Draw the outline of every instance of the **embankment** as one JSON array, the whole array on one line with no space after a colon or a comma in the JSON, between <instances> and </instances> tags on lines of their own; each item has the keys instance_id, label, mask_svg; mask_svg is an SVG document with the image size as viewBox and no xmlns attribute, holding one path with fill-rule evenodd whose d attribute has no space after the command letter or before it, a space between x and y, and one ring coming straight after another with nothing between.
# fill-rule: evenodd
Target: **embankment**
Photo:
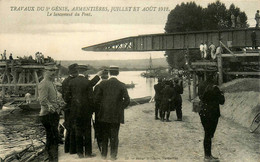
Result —
<instances>
[{"instance_id":1,"label":"embankment","mask_svg":"<svg viewBox=\"0 0 260 162\"><path fill-rule=\"evenodd\" d=\"M221 87L225 94L226 101L224 105L221 109L221 115L226 118L230 119L235 122L247 128L249 128L251 123L253 119L260 110L260 79L252 78L245 78L241 79L237 79L227 83L223 84ZM257 132L259 133L260 131L258 128Z\"/></svg>"}]
</instances>

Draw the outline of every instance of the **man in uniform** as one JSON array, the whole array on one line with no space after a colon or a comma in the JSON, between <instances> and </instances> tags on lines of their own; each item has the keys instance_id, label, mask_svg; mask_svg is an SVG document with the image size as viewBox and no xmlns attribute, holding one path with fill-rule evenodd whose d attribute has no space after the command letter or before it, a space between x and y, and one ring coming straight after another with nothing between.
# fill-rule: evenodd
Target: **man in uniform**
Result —
<instances>
[{"instance_id":1,"label":"man in uniform","mask_svg":"<svg viewBox=\"0 0 260 162\"><path fill-rule=\"evenodd\" d=\"M259 28L259 24L260 18L259 11L258 9L255 15L256 24L256 28Z\"/></svg>"},{"instance_id":2,"label":"man in uniform","mask_svg":"<svg viewBox=\"0 0 260 162\"><path fill-rule=\"evenodd\" d=\"M75 78L71 80L70 79L69 88L69 96L71 96L71 105L73 105L73 108L71 108L70 113L70 119L72 123L72 131L75 131L76 141L76 151L80 159L84 157L84 152L86 157L92 157L92 151L91 130L91 121L93 110L93 95L93 86L98 82L100 78L96 75L91 81L86 78L83 74L87 69L87 67L78 65L77 68L79 75ZM98 71L98 75L102 74ZM82 148L84 147L85 149Z\"/></svg>"},{"instance_id":3,"label":"man in uniform","mask_svg":"<svg viewBox=\"0 0 260 162\"><path fill-rule=\"evenodd\" d=\"M78 76L78 72L76 68L79 65L75 63L76 64L73 64L68 67L69 71L69 75L62 83L62 97L63 99L66 103L64 110L64 125L66 129L65 141L64 148L64 152L66 153L70 152L70 154L75 154L76 152L76 145L75 136L75 132L72 132L71 129L72 126L70 120L70 111L72 108L71 101L71 97L69 94L69 84L71 80Z\"/></svg>"},{"instance_id":4,"label":"man in uniform","mask_svg":"<svg viewBox=\"0 0 260 162\"><path fill-rule=\"evenodd\" d=\"M170 112L170 111L174 109L172 109L174 105L173 106L173 102L176 96L176 94L173 88L173 84L171 80L167 80L169 81L166 81L165 85L162 91L162 98L160 107L161 115L161 121L164 122L165 118L165 114L166 116L166 121L169 122Z\"/></svg>"},{"instance_id":5,"label":"man in uniform","mask_svg":"<svg viewBox=\"0 0 260 162\"><path fill-rule=\"evenodd\" d=\"M203 125L204 130L205 134L204 139L203 145L204 143L204 148L205 160L209 161L214 160L219 159L213 156L212 155L211 150L212 142L211 140L214 136L215 131L218 123L218 119L220 116L220 111L219 104L223 105L225 101L225 96L224 98L223 92L221 92L217 85L214 84L213 75L214 74L208 74L207 76L207 80L200 83L198 89L198 93L200 100L202 103L201 111L199 113L202 125Z\"/></svg>"},{"instance_id":6,"label":"man in uniform","mask_svg":"<svg viewBox=\"0 0 260 162\"><path fill-rule=\"evenodd\" d=\"M162 90L164 87L162 81L162 79L160 78L158 78L158 83L154 85L155 95L155 120L156 120L160 119L158 117L158 112L159 114L161 119L161 110L160 113L159 112L161 102L162 96Z\"/></svg>"},{"instance_id":7,"label":"man in uniform","mask_svg":"<svg viewBox=\"0 0 260 162\"><path fill-rule=\"evenodd\" d=\"M256 39L257 41L256 37L256 33L254 30L251 34L252 45L252 49L257 49L258 48L257 46Z\"/></svg>"},{"instance_id":8,"label":"man in uniform","mask_svg":"<svg viewBox=\"0 0 260 162\"><path fill-rule=\"evenodd\" d=\"M110 151L111 159L114 160L117 158L118 146L119 141L118 137L120 125L120 123L124 123L124 109L129 105L130 101L130 99L126 88L124 83L120 82L116 77L119 73L119 68L114 66L110 66L109 71L110 77L111 78L106 81L101 83L98 90L97 95L97 102L101 103L100 111L97 115L98 120L101 122L102 127L103 131L102 142L102 150L101 154L103 159L106 159L108 150L108 141L110 138Z\"/></svg>"},{"instance_id":9,"label":"man in uniform","mask_svg":"<svg viewBox=\"0 0 260 162\"><path fill-rule=\"evenodd\" d=\"M40 115L39 113L40 119L46 131L46 139L45 150L47 154L49 161L58 161L58 149L59 135L58 130L59 118L59 114L60 110L58 104L59 106L57 99L57 91L56 87L53 83L56 75L56 71L57 67L54 65L50 65L45 67L44 78L39 84L38 88L39 92L39 99L38 97L41 106Z\"/></svg>"},{"instance_id":10,"label":"man in uniform","mask_svg":"<svg viewBox=\"0 0 260 162\"><path fill-rule=\"evenodd\" d=\"M182 121L182 99L181 94L183 94L183 83L181 79L180 83L178 78L174 78L174 91L176 94L176 96L174 100L174 104L176 112L177 117L177 121Z\"/></svg>"}]
</instances>

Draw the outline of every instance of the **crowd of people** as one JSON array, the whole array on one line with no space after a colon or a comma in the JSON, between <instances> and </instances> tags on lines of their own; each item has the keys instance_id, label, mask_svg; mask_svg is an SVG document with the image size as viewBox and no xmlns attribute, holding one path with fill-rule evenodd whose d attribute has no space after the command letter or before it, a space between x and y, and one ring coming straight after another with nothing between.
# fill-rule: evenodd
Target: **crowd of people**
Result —
<instances>
[{"instance_id":1,"label":"crowd of people","mask_svg":"<svg viewBox=\"0 0 260 162\"><path fill-rule=\"evenodd\" d=\"M69 76L62 82L62 97L66 103L65 107L63 108L64 114L64 122L63 124L66 129L64 148L65 153L77 154L79 158L90 157L96 156L92 152L91 122L93 122L95 133L103 160L107 158L109 140L110 142L110 155L112 160L117 159L118 145L119 142L118 137L120 123L124 123L124 108L126 108L130 102L130 98L124 84L115 77L119 74L119 67L110 67L108 71L103 70L98 72L96 76L91 81L84 75L87 68L76 64L69 65ZM41 121L46 131L46 154L49 161L58 161L58 150L59 136L58 127L59 116L61 109L57 100L57 90L54 84L53 84L57 67L53 65L50 65L45 67L44 79L39 83L39 99L41 107L40 116ZM92 119L93 112L95 115L95 120ZM97 85L100 79L101 76L102 81ZM95 89L93 90L94 85Z\"/></svg>"},{"instance_id":2,"label":"crowd of people","mask_svg":"<svg viewBox=\"0 0 260 162\"><path fill-rule=\"evenodd\" d=\"M32 55L28 56L25 56L21 57L17 56L17 59L20 60L24 60L36 62L36 63L41 64L52 62L54 62L54 59L48 56L47 57L46 59L43 54L40 52L36 52L35 55L35 59L33 59ZM1 55L0 53L1 58L0 56L1 61L5 61L10 60L10 61L14 60L13 55L14 54L10 53L8 59L7 56L7 52L5 49L4 51Z\"/></svg>"},{"instance_id":3,"label":"crowd of people","mask_svg":"<svg viewBox=\"0 0 260 162\"><path fill-rule=\"evenodd\" d=\"M180 79L181 77L180 75L180 78L177 78L167 80L165 79L158 78L158 83L154 85L155 95L154 100L155 98L155 120L159 119L164 122L164 121L169 122L170 112L172 111L176 111L177 119L177 121L182 121L182 99L181 94L183 94L183 81Z\"/></svg>"},{"instance_id":4,"label":"crowd of people","mask_svg":"<svg viewBox=\"0 0 260 162\"><path fill-rule=\"evenodd\" d=\"M8 60L7 57L7 53L5 49L2 55L1 53L1 61L5 61ZM9 60L13 60L12 52L11 54L10 52L9 58Z\"/></svg>"}]
</instances>

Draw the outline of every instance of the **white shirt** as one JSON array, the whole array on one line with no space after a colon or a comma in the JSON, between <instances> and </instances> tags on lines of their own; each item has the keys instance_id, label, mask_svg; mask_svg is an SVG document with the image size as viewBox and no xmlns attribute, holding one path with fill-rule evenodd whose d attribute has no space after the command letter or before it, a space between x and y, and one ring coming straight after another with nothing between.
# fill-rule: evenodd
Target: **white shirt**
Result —
<instances>
[{"instance_id":1,"label":"white shirt","mask_svg":"<svg viewBox=\"0 0 260 162\"><path fill-rule=\"evenodd\" d=\"M204 49L204 45L202 43L200 46L200 51L203 51Z\"/></svg>"}]
</instances>

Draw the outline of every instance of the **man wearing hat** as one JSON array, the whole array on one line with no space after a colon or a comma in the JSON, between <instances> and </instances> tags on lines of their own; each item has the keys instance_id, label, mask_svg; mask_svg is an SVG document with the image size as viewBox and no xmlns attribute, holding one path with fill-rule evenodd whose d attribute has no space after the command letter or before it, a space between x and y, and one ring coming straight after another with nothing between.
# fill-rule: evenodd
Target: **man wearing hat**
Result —
<instances>
[{"instance_id":1,"label":"man wearing hat","mask_svg":"<svg viewBox=\"0 0 260 162\"><path fill-rule=\"evenodd\" d=\"M94 109L95 115L95 121L94 125L95 135L96 140L97 138L97 143L100 151L101 151L102 141L102 134L103 136L102 130L102 126L100 122L97 117L98 113L100 112L101 104L100 102L95 102L95 111ZM100 85L102 83L108 80L109 76L108 75L108 70L106 69L104 69L102 74L101 77L101 81L100 83L95 86L94 91L94 99L98 98L97 97L97 92L99 91Z\"/></svg>"},{"instance_id":2,"label":"man wearing hat","mask_svg":"<svg viewBox=\"0 0 260 162\"><path fill-rule=\"evenodd\" d=\"M201 121L203 127L205 132L203 146L204 144L204 151L205 157L203 158L207 161L211 161L218 160L218 158L214 157L211 152L212 143L212 139L214 136L215 131L218 123L218 119L220 116L220 110L219 105L223 105L225 101L225 98L223 92L221 92L217 85L215 83L214 78L214 74L212 73L208 73L206 81L201 82L198 87L198 93L200 100L202 104L201 109L199 113Z\"/></svg>"},{"instance_id":3,"label":"man wearing hat","mask_svg":"<svg viewBox=\"0 0 260 162\"><path fill-rule=\"evenodd\" d=\"M100 80L99 75L101 75L101 71L97 73L97 74L92 80L88 80L83 73L87 70L87 66L78 65L76 68L77 72L79 73L78 76L73 79L71 79L69 83L68 96L71 96L70 101L73 106L70 110L70 121L72 124L72 131L75 131L76 141L76 151L79 157L79 158L83 158L85 153L85 157L89 157L93 156L92 153L91 129L91 121L93 110L93 86ZM84 147L85 149L82 148Z\"/></svg>"},{"instance_id":4,"label":"man wearing hat","mask_svg":"<svg viewBox=\"0 0 260 162\"><path fill-rule=\"evenodd\" d=\"M75 64L72 64L68 67L69 71L69 75L62 83L62 97L66 104L64 108L64 125L66 129L65 141L64 148L64 152L66 153L75 154L76 152L76 145L75 136L75 132L72 132L71 129L72 126L70 120L70 115L69 117L71 106L72 108L71 101L71 97L69 93L69 84L71 80L78 76L78 72L76 68L77 68L78 64L74 63Z\"/></svg>"},{"instance_id":5,"label":"man wearing hat","mask_svg":"<svg viewBox=\"0 0 260 162\"><path fill-rule=\"evenodd\" d=\"M58 105L57 96L57 90L53 82L55 78L56 74L57 67L54 65L49 65L45 67L44 78L39 84L38 88L39 94L39 99L38 97L41 106L40 115L39 113L40 119L46 131L46 143L45 150L48 156L49 161L58 161L58 147L59 135L58 130L59 118L59 114L60 110Z\"/></svg>"},{"instance_id":6,"label":"man wearing hat","mask_svg":"<svg viewBox=\"0 0 260 162\"><path fill-rule=\"evenodd\" d=\"M101 124L102 128L102 149L101 154L103 159L106 159L108 151L108 142L110 138L110 155L112 160L115 160L117 158L118 146L119 141L118 136L120 125L120 123L124 123L124 109L129 105L130 101L130 99L126 88L124 83L120 82L116 77L119 73L119 68L115 66L110 66L109 71L110 77L107 81L100 83L99 88L97 94L96 102L101 103L100 111L97 115L97 117Z\"/></svg>"},{"instance_id":7,"label":"man wearing hat","mask_svg":"<svg viewBox=\"0 0 260 162\"><path fill-rule=\"evenodd\" d=\"M179 84L179 78L175 77L177 78L174 78L174 90L176 94L175 101L174 99L174 104L176 112L177 117L177 121L182 121L182 99L181 94L183 94L183 84L181 80Z\"/></svg>"},{"instance_id":8,"label":"man wearing hat","mask_svg":"<svg viewBox=\"0 0 260 162\"><path fill-rule=\"evenodd\" d=\"M161 119L161 110L159 114L159 111L162 99L162 91L164 87L163 82L162 84L162 79L160 78L158 78L158 83L154 85L155 95L154 99L155 97L155 120L158 120L159 119L158 115L159 115Z\"/></svg>"}]
</instances>

